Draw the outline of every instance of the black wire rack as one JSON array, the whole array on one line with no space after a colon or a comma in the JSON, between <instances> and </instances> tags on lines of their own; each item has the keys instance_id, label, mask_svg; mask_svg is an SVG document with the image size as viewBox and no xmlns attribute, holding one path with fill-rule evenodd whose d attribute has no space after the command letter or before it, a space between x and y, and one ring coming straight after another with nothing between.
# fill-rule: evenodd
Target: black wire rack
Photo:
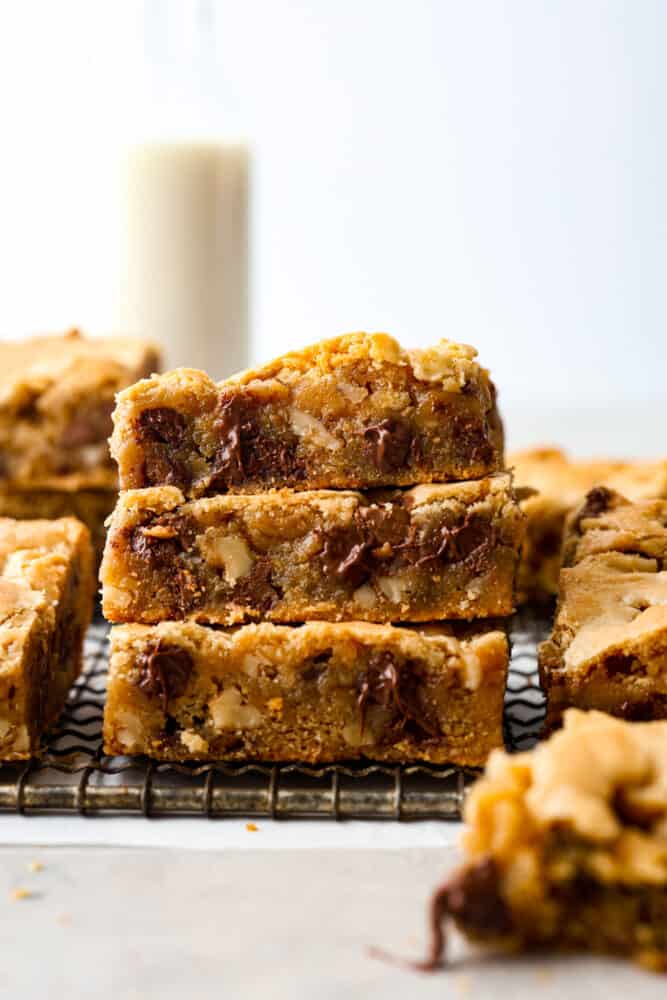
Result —
<instances>
[{"instance_id":1,"label":"black wire rack","mask_svg":"<svg viewBox=\"0 0 667 1000\"><path fill-rule=\"evenodd\" d=\"M26 763L0 765L0 811L29 815L50 814L166 816L239 817L418 820L423 819L459 819L467 787L477 774L474 770L451 766L350 764L325 766L206 763L202 765L159 763L143 758L113 757L103 754L101 735L108 655L108 626L99 618L90 626L85 643L85 668L69 695L68 703L43 755ZM505 743L510 750L525 750L535 742L544 714L544 701L537 679L536 648L548 631L549 616L539 610L525 608L510 621L512 652L505 707Z\"/></svg>"}]
</instances>

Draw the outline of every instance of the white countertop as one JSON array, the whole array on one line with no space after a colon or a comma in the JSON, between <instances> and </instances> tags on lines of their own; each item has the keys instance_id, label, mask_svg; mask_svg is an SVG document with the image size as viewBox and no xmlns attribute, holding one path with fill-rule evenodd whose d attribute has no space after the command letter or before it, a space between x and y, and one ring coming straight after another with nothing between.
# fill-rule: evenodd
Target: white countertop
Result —
<instances>
[{"instance_id":1,"label":"white countertop","mask_svg":"<svg viewBox=\"0 0 667 1000\"><path fill-rule=\"evenodd\" d=\"M665 997L665 980L624 962L595 958L553 957L505 958L476 954L455 935L450 934L450 968L432 975L407 971L369 956L369 947L378 946L398 957L421 958L426 947L426 905L431 892L457 858L453 848L378 851L370 864L367 850L221 851L70 849L53 847L39 851L28 848L3 848L0 891L0 995L25 1000L61 997L103 1000L190 1000L246 997L285 1000L398 998L474 998L478 1000L590 1000L594 996L621 997L631 992L634 1000ZM28 898L14 899L16 889L28 890ZM35 860L45 865L41 871L30 870Z\"/></svg>"}]
</instances>

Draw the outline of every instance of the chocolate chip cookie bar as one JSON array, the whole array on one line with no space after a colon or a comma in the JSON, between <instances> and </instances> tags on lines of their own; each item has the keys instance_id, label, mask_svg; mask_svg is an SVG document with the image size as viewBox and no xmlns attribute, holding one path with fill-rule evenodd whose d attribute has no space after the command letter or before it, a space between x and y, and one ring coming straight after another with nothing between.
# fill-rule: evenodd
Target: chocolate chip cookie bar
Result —
<instances>
[{"instance_id":1,"label":"chocolate chip cookie bar","mask_svg":"<svg viewBox=\"0 0 667 1000\"><path fill-rule=\"evenodd\" d=\"M16 521L2 518L0 522L0 760L27 759L39 750L42 737L55 721L63 707L68 690L81 670L84 633L91 619L95 586L92 549L87 528L75 519L48 521Z\"/></svg>"},{"instance_id":2,"label":"chocolate chip cookie bar","mask_svg":"<svg viewBox=\"0 0 667 1000\"><path fill-rule=\"evenodd\" d=\"M61 490L73 492L82 489L116 490L117 474L108 449L108 438L112 429L111 416L116 392L158 369L159 358L155 347L142 341L128 338L85 338L75 330L63 336L38 337L22 342L4 342L0 344L0 486L15 493L24 490Z\"/></svg>"},{"instance_id":3,"label":"chocolate chip cookie bar","mask_svg":"<svg viewBox=\"0 0 667 1000\"><path fill-rule=\"evenodd\" d=\"M568 458L563 451L553 448L537 448L508 456L508 465L514 469L517 487L520 492L526 489L529 493L521 503L528 518L517 583L519 601L547 599L557 594L563 533L567 514L581 504L588 491L598 485L604 485L617 491L632 500L667 496L667 461L643 462L611 461L576 461Z\"/></svg>"},{"instance_id":4,"label":"chocolate chip cookie bar","mask_svg":"<svg viewBox=\"0 0 667 1000\"><path fill-rule=\"evenodd\" d=\"M113 510L117 497L116 492L107 490L84 490L77 492L50 490L29 490L16 492L0 489L0 516L23 520L46 519L58 519L64 517L74 517L83 522L90 531L97 566L101 561L106 534L105 522Z\"/></svg>"},{"instance_id":5,"label":"chocolate chip cookie bar","mask_svg":"<svg viewBox=\"0 0 667 1000\"><path fill-rule=\"evenodd\" d=\"M633 503L602 486L590 492L583 507L568 521L563 548L564 565L560 575L560 594L552 636L541 646L539 657L541 681L547 695L547 729L559 724L564 707L596 708L629 719L667 718L667 500L646 500Z\"/></svg>"},{"instance_id":6,"label":"chocolate chip cookie bar","mask_svg":"<svg viewBox=\"0 0 667 1000\"><path fill-rule=\"evenodd\" d=\"M119 394L110 448L118 463L122 490L169 485L177 486L189 499L225 493L257 493L272 488L317 489L415 485L420 483L481 478L503 469L503 437L493 385L486 371L475 362L475 349L443 340L431 349L405 351L388 335L358 333L327 340L216 384L203 372L183 368L139 383Z\"/></svg>"},{"instance_id":7,"label":"chocolate chip cookie bar","mask_svg":"<svg viewBox=\"0 0 667 1000\"><path fill-rule=\"evenodd\" d=\"M432 899L432 952L423 967L432 969L443 963L445 942L442 923L449 917L470 940L510 951L547 948L566 951L588 951L627 956L656 971L667 971L667 722L627 723L596 712L568 711L563 729L529 753L510 755L498 750L491 755L484 775L473 787L466 802L465 864L450 877Z\"/></svg>"},{"instance_id":8,"label":"chocolate chip cookie bar","mask_svg":"<svg viewBox=\"0 0 667 1000\"><path fill-rule=\"evenodd\" d=\"M513 611L513 585L524 519L513 493L509 474L459 484L421 485L407 490L274 492L245 496L232 494L187 502L176 486L124 492L112 517L101 575L105 616L112 621L153 623L170 618L226 625L253 619L288 622L311 620L420 621L505 616Z\"/></svg>"},{"instance_id":9,"label":"chocolate chip cookie bar","mask_svg":"<svg viewBox=\"0 0 667 1000\"><path fill-rule=\"evenodd\" d=\"M364 758L381 761L482 764L492 748L502 746L502 711L509 649L505 633L488 626L468 626L459 631L444 625L409 628L369 624L312 622L298 627L265 623L224 630L189 623L163 622L155 626L123 625L112 628L110 670L104 725L105 751L112 754L144 754L160 760L245 760L323 762Z\"/></svg>"}]
</instances>

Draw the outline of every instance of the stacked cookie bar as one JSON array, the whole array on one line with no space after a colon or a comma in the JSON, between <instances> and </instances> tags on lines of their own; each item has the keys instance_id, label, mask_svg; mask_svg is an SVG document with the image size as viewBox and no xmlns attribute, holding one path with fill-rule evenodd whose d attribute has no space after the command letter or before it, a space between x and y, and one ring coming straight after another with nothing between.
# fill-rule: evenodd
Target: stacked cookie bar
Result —
<instances>
[{"instance_id":1,"label":"stacked cookie bar","mask_svg":"<svg viewBox=\"0 0 667 1000\"><path fill-rule=\"evenodd\" d=\"M21 342L0 343L0 515L19 519L76 517L88 526L97 552L101 555L104 538L104 521L113 509L117 492L117 474L108 449L115 393L157 369L160 363L157 350L145 342L129 338L85 338L76 329L65 335L37 337Z\"/></svg>"},{"instance_id":2,"label":"stacked cookie bar","mask_svg":"<svg viewBox=\"0 0 667 1000\"><path fill-rule=\"evenodd\" d=\"M513 610L513 584L525 520L503 467L503 438L493 385L471 348L445 341L426 351L405 351L388 335L352 334L296 352L216 385L202 372L184 369L142 381L118 395L111 446L119 467L121 494L110 525L101 573L104 613L113 624L110 677L105 716L105 746L112 753L145 753L159 759L245 759L329 761L359 757L478 764L502 741L502 706L508 658L506 634L493 620Z\"/></svg>"}]
</instances>

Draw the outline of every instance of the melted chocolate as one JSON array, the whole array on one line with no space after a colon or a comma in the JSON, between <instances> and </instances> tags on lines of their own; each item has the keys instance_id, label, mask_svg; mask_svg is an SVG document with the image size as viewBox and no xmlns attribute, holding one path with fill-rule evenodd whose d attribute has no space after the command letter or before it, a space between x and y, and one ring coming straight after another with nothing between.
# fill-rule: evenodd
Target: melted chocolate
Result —
<instances>
[{"instance_id":1,"label":"melted chocolate","mask_svg":"<svg viewBox=\"0 0 667 1000\"><path fill-rule=\"evenodd\" d=\"M360 676L357 701L361 715L361 730L363 734L368 706L374 703L385 709L393 708L394 720L389 728L391 732L387 734L390 739L395 739L395 730L407 731L416 739L422 740L428 737L437 737L441 735L439 727L430 719L420 703L418 695L419 678L414 664L406 663L399 665L389 651L379 651L372 655L367 668Z\"/></svg>"},{"instance_id":2,"label":"melted chocolate","mask_svg":"<svg viewBox=\"0 0 667 1000\"><path fill-rule=\"evenodd\" d=\"M138 661L140 670L138 687L150 697L158 699L161 703L162 709L166 712L169 699L179 697L184 694L194 665L192 657L188 651L176 645L159 641L152 649L142 654Z\"/></svg>"},{"instance_id":3,"label":"melted chocolate","mask_svg":"<svg viewBox=\"0 0 667 1000\"><path fill-rule=\"evenodd\" d=\"M378 470L384 473L390 473L404 466L410 452L413 441L412 431L408 424L396 418L389 418L367 428L363 433L371 458Z\"/></svg>"}]
</instances>

